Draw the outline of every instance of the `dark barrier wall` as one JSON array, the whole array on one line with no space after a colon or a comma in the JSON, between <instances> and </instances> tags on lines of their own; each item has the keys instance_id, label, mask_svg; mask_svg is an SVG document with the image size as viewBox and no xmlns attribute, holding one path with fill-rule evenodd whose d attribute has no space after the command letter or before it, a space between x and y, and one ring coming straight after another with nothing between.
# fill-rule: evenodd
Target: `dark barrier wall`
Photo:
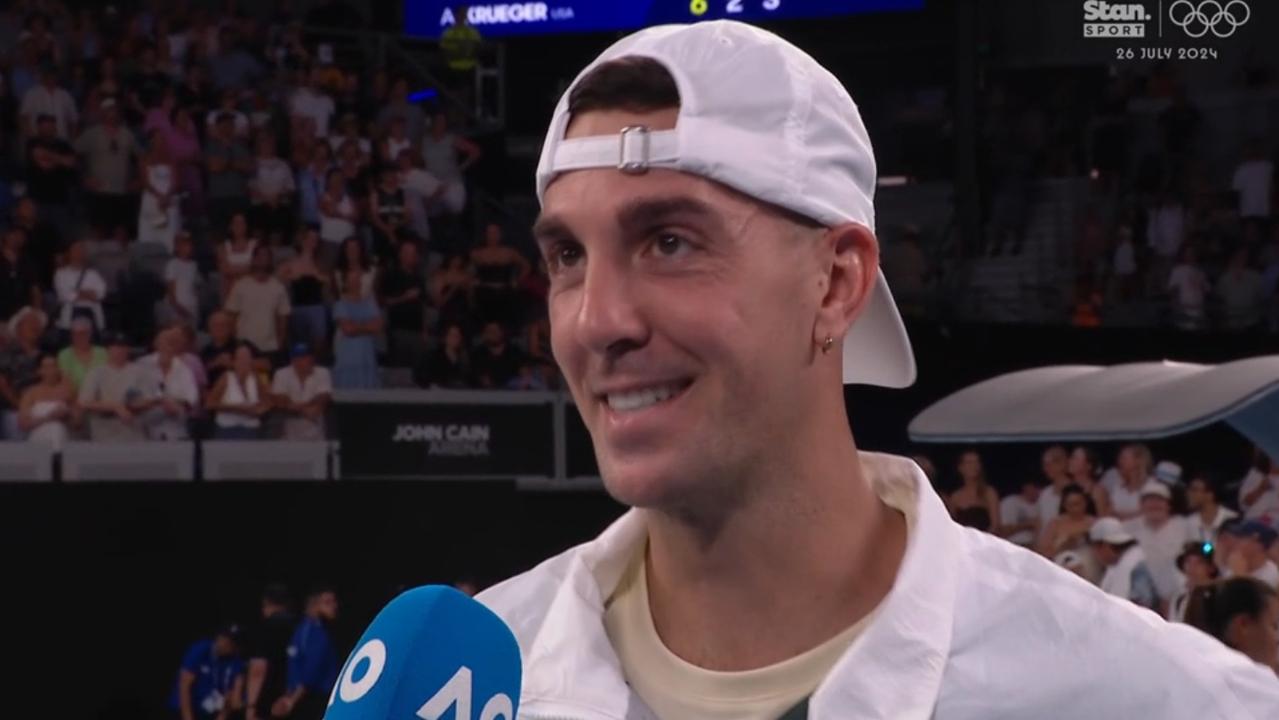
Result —
<instances>
[{"instance_id":1,"label":"dark barrier wall","mask_svg":"<svg viewBox=\"0 0 1279 720\"><path fill-rule=\"evenodd\" d=\"M252 618L258 589L268 580L283 579L298 589L320 579L336 584L344 607L339 639L349 642L399 587L476 575L483 583L507 576L597 533L622 510L601 493L520 494L508 482L480 480L464 483L418 482L0 485L0 545L4 550L0 619L7 652L5 717L142 719L161 716L182 650L225 618ZM997 373L1046 363L1148 360L1162 357L1213 362L1278 351L1273 339L1176 335L1148 332L1077 332L1064 329L912 329L921 368L920 385L904 392L855 387L848 392L854 428L862 448L910 452L904 428L915 412L940 395ZM1241 474L1246 447L1221 428L1155 444L1155 451L1206 457L1229 476ZM1008 488L1036 469L1039 448L984 448L993 481ZM946 468L956 448L925 448ZM590 459L580 453L567 464L579 474L591 469ZM589 439L570 430L570 447L589 451Z\"/></svg>"}]
</instances>

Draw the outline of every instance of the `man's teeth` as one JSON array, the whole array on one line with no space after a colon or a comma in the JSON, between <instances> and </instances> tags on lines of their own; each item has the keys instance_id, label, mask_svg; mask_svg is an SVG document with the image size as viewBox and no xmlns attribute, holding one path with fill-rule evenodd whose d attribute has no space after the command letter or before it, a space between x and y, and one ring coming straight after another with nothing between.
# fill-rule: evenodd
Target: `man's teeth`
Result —
<instances>
[{"instance_id":1,"label":"man's teeth","mask_svg":"<svg viewBox=\"0 0 1279 720\"><path fill-rule=\"evenodd\" d=\"M668 384L670 385L656 386L636 391L623 393L608 393L607 400L610 408L616 411L625 412L640 410L671 398L681 390L681 386L677 384Z\"/></svg>"}]
</instances>

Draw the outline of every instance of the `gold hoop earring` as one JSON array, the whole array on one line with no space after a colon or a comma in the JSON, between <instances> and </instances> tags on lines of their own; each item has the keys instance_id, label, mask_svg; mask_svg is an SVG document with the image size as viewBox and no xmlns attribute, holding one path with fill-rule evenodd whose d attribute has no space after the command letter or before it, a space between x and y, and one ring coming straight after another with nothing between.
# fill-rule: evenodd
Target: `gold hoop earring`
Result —
<instances>
[{"instance_id":1,"label":"gold hoop earring","mask_svg":"<svg viewBox=\"0 0 1279 720\"><path fill-rule=\"evenodd\" d=\"M828 354L832 347L833 347L834 341L833 337L827 335L823 341L821 346L821 350L823 354Z\"/></svg>"}]
</instances>

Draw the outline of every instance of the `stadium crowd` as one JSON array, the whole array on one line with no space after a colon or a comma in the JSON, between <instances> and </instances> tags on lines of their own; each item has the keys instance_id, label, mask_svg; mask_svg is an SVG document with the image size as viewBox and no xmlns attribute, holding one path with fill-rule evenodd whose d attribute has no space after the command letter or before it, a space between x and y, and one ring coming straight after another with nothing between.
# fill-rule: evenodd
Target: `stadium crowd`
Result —
<instances>
[{"instance_id":1,"label":"stadium crowd","mask_svg":"<svg viewBox=\"0 0 1279 720\"><path fill-rule=\"evenodd\" d=\"M87 6L74 13L58 1L13 2L0 12L0 46L11 48L0 76L0 206L4 219L0 260L0 438L172 439L190 436L311 438L323 434L324 408L333 389L380 387L387 367L403 368L396 382L424 387L542 389L557 385L544 319L545 275L504 239L501 223L488 223L476 239L468 233L467 170L482 154L478 146L451 128L445 112L410 100L410 81L381 69L368 75L336 66L332 47L311 40L283 4L271 20L157 2L125 15L114 6Z\"/></svg>"}]
</instances>

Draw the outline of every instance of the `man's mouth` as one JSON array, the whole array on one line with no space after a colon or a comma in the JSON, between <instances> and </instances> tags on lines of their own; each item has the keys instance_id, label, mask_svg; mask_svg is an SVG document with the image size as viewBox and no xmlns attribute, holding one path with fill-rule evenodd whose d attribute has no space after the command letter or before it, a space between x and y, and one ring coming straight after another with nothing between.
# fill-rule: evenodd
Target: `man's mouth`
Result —
<instances>
[{"instance_id":1,"label":"man's mouth","mask_svg":"<svg viewBox=\"0 0 1279 720\"><path fill-rule=\"evenodd\" d=\"M679 395L691 384L692 380L679 380L607 393L603 397L611 410L621 413L634 412L665 402Z\"/></svg>"}]
</instances>

